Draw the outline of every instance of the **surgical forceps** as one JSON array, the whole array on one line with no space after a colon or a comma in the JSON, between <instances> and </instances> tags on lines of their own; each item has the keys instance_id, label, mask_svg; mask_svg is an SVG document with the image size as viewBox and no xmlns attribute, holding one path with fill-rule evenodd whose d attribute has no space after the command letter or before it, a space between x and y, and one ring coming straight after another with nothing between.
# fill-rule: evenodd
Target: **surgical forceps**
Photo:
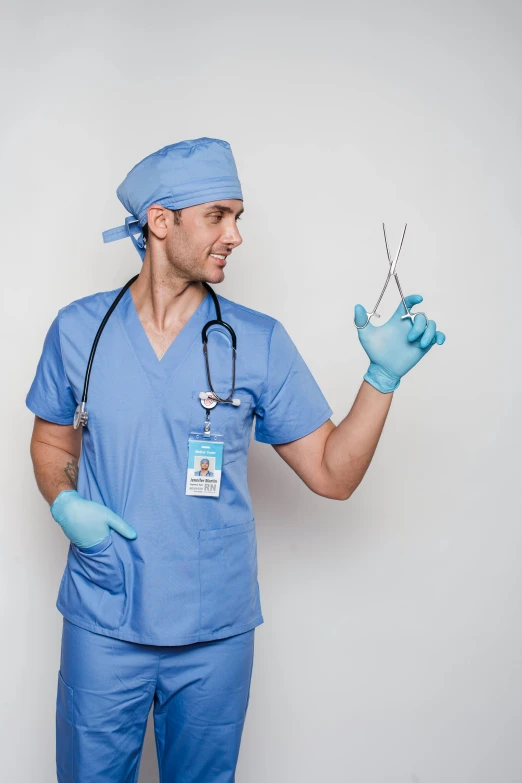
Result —
<instances>
[{"instance_id":1,"label":"surgical forceps","mask_svg":"<svg viewBox=\"0 0 522 783\"><path fill-rule=\"evenodd\" d=\"M395 280L406 312L401 316L401 320L406 318L410 318L413 324L416 316L421 314L425 316L427 324L429 320L424 312L417 312L413 313L408 309L399 280L395 270L397 265L407 227L407 223L405 225L401 240L400 245L393 263L391 259L386 236L385 224L383 222L383 229L385 242L389 265L389 269L387 279L377 302L372 312L366 312L367 320L364 325L359 326L354 322L357 329L363 329L370 323L370 319L374 316L380 319L380 315L376 312L385 292L391 278L393 276Z\"/></svg>"}]
</instances>

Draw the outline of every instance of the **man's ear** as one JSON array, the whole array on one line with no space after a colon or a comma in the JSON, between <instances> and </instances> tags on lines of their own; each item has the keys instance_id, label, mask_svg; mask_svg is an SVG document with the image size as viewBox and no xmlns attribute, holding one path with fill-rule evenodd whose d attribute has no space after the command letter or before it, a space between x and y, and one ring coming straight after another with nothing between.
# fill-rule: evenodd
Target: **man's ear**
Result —
<instances>
[{"instance_id":1,"label":"man's ear","mask_svg":"<svg viewBox=\"0 0 522 783\"><path fill-rule=\"evenodd\" d=\"M147 210L147 221L149 229L158 239L163 239L166 237L168 225L168 218L167 214L169 210L158 205L151 205Z\"/></svg>"}]
</instances>

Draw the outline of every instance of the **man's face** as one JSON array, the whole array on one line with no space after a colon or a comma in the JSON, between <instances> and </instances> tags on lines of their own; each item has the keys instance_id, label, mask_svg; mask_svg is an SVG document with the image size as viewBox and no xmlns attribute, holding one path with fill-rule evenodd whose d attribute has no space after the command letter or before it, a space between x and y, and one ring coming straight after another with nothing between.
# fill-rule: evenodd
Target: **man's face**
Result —
<instances>
[{"instance_id":1,"label":"man's face","mask_svg":"<svg viewBox=\"0 0 522 783\"><path fill-rule=\"evenodd\" d=\"M202 471L208 471L209 467L209 462L205 460L204 460L200 462L200 467Z\"/></svg>"},{"instance_id":2,"label":"man's face","mask_svg":"<svg viewBox=\"0 0 522 783\"><path fill-rule=\"evenodd\" d=\"M221 282L225 276L224 270L228 257L233 249L243 242L237 227L237 221L243 210L243 202L238 199L220 199L207 203L185 208L181 211L181 222L178 226L174 222L174 214L170 213L166 243L167 258L180 276L192 281L196 280L217 283ZM221 259L214 256L226 256Z\"/></svg>"}]
</instances>

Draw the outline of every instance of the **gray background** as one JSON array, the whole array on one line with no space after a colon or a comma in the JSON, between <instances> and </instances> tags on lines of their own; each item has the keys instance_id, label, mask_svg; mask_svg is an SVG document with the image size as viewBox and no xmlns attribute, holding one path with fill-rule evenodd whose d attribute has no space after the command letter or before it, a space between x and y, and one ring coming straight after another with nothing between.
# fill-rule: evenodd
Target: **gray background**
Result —
<instances>
[{"instance_id":1,"label":"gray background","mask_svg":"<svg viewBox=\"0 0 522 783\"><path fill-rule=\"evenodd\" d=\"M394 249L405 221L409 225L399 267L404 293L423 293L423 307L449 338L406 377L397 391L377 453L360 489L345 504L314 496L269 447L254 442L250 453L251 488L258 527L260 582L265 624L257 629L254 675L237 776L240 783L347 783L521 783L521 656L520 399L521 173L520 5L513 2L276 2L176 3L161 0L148 6L138 2L1 4L2 109L0 156L2 241L2 548L2 715L0 776L10 781L49 783L54 780L54 709L61 626L54 604L68 545L35 486L28 450L33 417L23 405L47 330L58 309L76 298L122 285L141 265L129 241L103 246L100 231L122 224L125 213L114 195L117 186L136 161L167 143L204 135L226 138L232 145L244 191L243 245L235 252L219 293L281 319L303 354L340 421L347 414L368 364L352 323L355 302L373 306L388 271L380 223L385 220ZM151 731L146 740L140 783L158 781ZM381 309L389 317L399 302L392 284Z\"/></svg>"}]
</instances>

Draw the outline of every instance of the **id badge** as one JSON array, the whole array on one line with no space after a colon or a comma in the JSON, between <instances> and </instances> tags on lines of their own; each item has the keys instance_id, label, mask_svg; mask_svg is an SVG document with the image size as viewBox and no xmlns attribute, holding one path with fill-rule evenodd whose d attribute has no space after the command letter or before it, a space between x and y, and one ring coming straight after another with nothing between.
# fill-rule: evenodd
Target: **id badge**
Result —
<instances>
[{"instance_id":1,"label":"id badge","mask_svg":"<svg viewBox=\"0 0 522 783\"><path fill-rule=\"evenodd\" d=\"M224 437L218 434L212 435L195 432L191 432L189 438L188 461L186 487L186 495L208 497L219 497L223 459Z\"/></svg>"}]
</instances>

